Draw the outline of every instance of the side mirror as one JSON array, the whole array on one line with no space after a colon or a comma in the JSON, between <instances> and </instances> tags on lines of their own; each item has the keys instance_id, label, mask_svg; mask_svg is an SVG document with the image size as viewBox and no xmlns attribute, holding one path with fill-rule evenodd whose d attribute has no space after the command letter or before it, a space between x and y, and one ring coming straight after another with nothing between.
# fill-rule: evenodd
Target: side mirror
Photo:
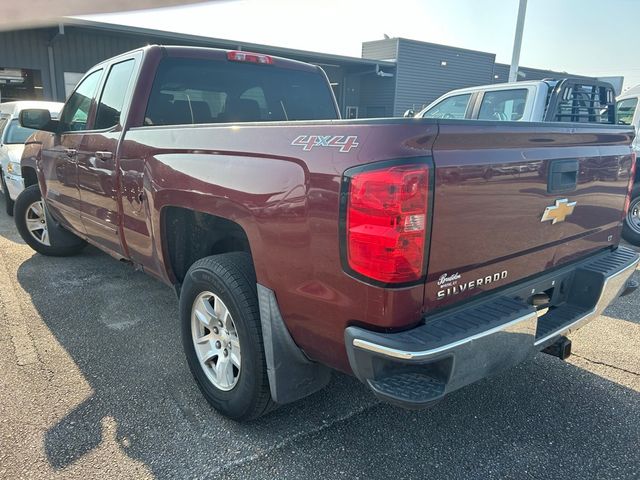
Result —
<instances>
[{"instance_id":1,"label":"side mirror","mask_svg":"<svg viewBox=\"0 0 640 480\"><path fill-rule=\"evenodd\" d=\"M19 117L19 122L21 126L32 129L54 132L56 131L56 122L52 121L50 111L46 109L25 109L20 112Z\"/></svg>"},{"instance_id":2,"label":"side mirror","mask_svg":"<svg viewBox=\"0 0 640 480\"><path fill-rule=\"evenodd\" d=\"M415 111L413 109L409 109L404 112L403 117L407 118L416 116L415 115Z\"/></svg>"}]
</instances>

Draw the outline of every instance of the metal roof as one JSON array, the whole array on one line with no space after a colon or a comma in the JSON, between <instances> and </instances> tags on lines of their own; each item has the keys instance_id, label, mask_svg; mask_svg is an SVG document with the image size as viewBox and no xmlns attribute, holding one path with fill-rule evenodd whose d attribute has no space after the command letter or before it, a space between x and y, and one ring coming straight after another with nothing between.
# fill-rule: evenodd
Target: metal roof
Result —
<instances>
[{"instance_id":1,"label":"metal roof","mask_svg":"<svg viewBox=\"0 0 640 480\"><path fill-rule=\"evenodd\" d=\"M121 33L133 35L159 37L171 41L189 42L196 45L232 49L250 50L262 53L270 53L285 57L302 60L322 65L337 66L344 65L373 67L378 66L395 68L396 62L368 59L316 52L231 40L159 30L101 22L73 17L65 17L62 23L66 26L100 30L108 32Z\"/></svg>"}]
</instances>

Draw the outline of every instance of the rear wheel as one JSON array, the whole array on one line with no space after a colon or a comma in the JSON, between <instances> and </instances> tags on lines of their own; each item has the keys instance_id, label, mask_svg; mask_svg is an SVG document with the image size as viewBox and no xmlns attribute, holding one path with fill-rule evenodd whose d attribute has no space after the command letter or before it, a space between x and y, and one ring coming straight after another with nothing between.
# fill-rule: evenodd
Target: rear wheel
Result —
<instances>
[{"instance_id":1,"label":"rear wheel","mask_svg":"<svg viewBox=\"0 0 640 480\"><path fill-rule=\"evenodd\" d=\"M637 185L633 190L633 194L631 198L631 202L629 206L629 210L624 220L624 225L622 228L622 238L633 245L640 246L640 185Z\"/></svg>"},{"instance_id":2,"label":"rear wheel","mask_svg":"<svg viewBox=\"0 0 640 480\"><path fill-rule=\"evenodd\" d=\"M79 253L86 245L85 241L74 235L52 220L47 214L45 205L42 199L38 185L33 185L22 191L16 200L14 208L15 223L18 231L25 242L33 249L39 253L49 256L69 256Z\"/></svg>"},{"instance_id":3,"label":"rear wheel","mask_svg":"<svg viewBox=\"0 0 640 480\"><path fill-rule=\"evenodd\" d=\"M636 246L640 246L640 185L636 185L633 190L632 193L630 205L625 219L622 234L623 238L628 242Z\"/></svg>"},{"instance_id":4,"label":"rear wheel","mask_svg":"<svg viewBox=\"0 0 640 480\"><path fill-rule=\"evenodd\" d=\"M4 177L4 173L0 171L0 178L5 201L5 206L6 212L9 216L13 216L14 208L14 200L11 199Z\"/></svg>"},{"instance_id":5,"label":"rear wheel","mask_svg":"<svg viewBox=\"0 0 640 480\"><path fill-rule=\"evenodd\" d=\"M190 369L200 389L211 405L224 415L236 420L251 420L265 414L275 406L270 394L258 306L255 275L250 255L239 252L206 257L194 263L186 274L180 297L180 308L183 346Z\"/></svg>"}]
</instances>

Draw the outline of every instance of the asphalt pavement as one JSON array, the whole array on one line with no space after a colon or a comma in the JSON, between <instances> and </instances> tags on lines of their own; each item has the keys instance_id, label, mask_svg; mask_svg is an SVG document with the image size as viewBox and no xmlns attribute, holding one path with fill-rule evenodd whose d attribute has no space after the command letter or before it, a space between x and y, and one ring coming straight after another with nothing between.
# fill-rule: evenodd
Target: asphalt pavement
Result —
<instances>
[{"instance_id":1,"label":"asphalt pavement","mask_svg":"<svg viewBox=\"0 0 640 480\"><path fill-rule=\"evenodd\" d=\"M35 253L21 241L10 217L0 213L0 478L181 478L259 479L494 478L640 478L640 291L616 301L601 317L572 336L575 355L566 362L541 354L511 370L458 391L430 410L413 412L381 404L356 379L336 373L326 389L250 424L237 424L218 415L201 396L188 370L181 348L176 297L172 289L92 248L72 258L47 258Z\"/></svg>"}]
</instances>

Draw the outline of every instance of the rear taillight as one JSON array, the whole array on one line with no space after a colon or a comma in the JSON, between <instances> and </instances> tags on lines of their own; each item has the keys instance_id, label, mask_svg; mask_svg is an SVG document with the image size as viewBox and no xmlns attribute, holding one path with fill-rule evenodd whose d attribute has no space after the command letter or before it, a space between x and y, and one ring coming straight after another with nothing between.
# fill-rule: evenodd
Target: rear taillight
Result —
<instances>
[{"instance_id":1,"label":"rear taillight","mask_svg":"<svg viewBox=\"0 0 640 480\"><path fill-rule=\"evenodd\" d=\"M631 200L632 192L634 185L635 181L636 163L636 152L634 151L631 155L632 162L630 172L630 177L628 185L628 189L624 209L625 218L628 212Z\"/></svg>"},{"instance_id":2,"label":"rear taillight","mask_svg":"<svg viewBox=\"0 0 640 480\"><path fill-rule=\"evenodd\" d=\"M231 61L245 62L261 64L273 64L273 58L267 55L249 52L239 51L228 51L227 54L227 59Z\"/></svg>"},{"instance_id":3,"label":"rear taillight","mask_svg":"<svg viewBox=\"0 0 640 480\"><path fill-rule=\"evenodd\" d=\"M346 259L350 270L371 279L385 283L404 283L418 280L424 275L425 242L428 225L429 173L428 166L421 164L413 164L361 171L349 175L346 211Z\"/></svg>"}]
</instances>

